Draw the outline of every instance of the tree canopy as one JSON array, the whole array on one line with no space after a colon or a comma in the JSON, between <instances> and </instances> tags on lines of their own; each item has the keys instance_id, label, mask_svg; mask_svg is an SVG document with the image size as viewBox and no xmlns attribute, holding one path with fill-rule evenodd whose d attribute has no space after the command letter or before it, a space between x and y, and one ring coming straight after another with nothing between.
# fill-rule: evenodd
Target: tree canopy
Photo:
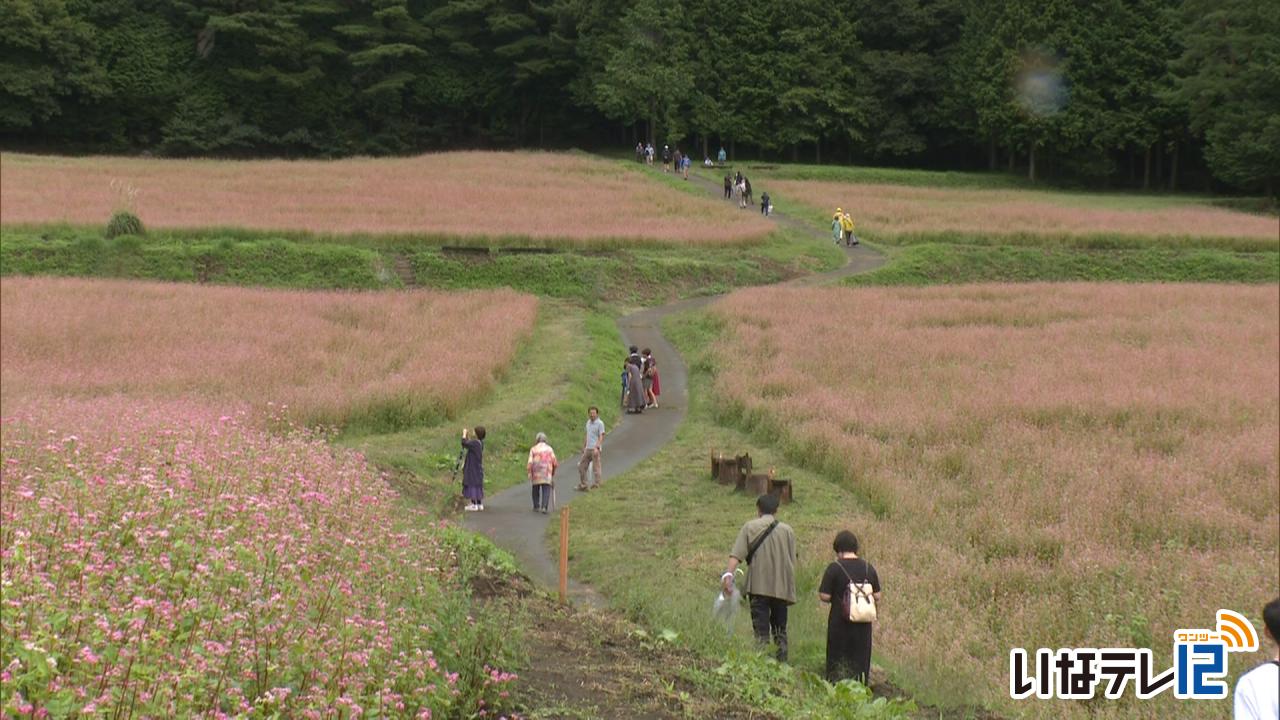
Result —
<instances>
[{"instance_id":1,"label":"tree canopy","mask_svg":"<svg viewBox=\"0 0 1280 720\"><path fill-rule=\"evenodd\" d=\"M870 0L718 3L711 0L322 0L0 0L0 135L9 146L98 151L148 150L173 155L303 155L394 154L437 148L632 145L638 140L679 144L695 152L727 146L732 154L941 167L1002 167L1094 185L1169 186L1191 182L1274 192L1280 163L1280 4L1235 0Z\"/></svg>"}]
</instances>

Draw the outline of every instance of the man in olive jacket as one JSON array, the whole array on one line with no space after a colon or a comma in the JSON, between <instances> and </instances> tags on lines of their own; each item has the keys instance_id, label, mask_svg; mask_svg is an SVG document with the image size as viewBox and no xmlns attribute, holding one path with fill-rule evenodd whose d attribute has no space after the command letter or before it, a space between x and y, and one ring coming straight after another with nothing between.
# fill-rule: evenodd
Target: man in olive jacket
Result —
<instances>
[{"instance_id":1,"label":"man in olive jacket","mask_svg":"<svg viewBox=\"0 0 1280 720\"><path fill-rule=\"evenodd\" d=\"M741 561L750 565L745 589L750 601L752 624L757 641L764 645L771 637L777 646L777 659L784 662L788 659L786 630L788 607L796 602L796 595L794 575L796 560L796 543L792 527L775 519L779 503L778 495L765 494L757 498L758 517L745 523L738 534L730 554L727 570L721 579L726 597L732 593L735 570Z\"/></svg>"}]
</instances>

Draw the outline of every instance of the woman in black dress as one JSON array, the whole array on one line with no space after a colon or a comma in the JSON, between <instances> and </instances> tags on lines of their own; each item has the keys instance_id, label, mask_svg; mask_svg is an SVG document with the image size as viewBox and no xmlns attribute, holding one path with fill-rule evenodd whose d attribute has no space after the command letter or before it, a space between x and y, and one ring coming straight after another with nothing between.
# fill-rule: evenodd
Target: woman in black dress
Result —
<instances>
[{"instance_id":1,"label":"woman in black dress","mask_svg":"<svg viewBox=\"0 0 1280 720\"><path fill-rule=\"evenodd\" d=\"M868 582L872 587L876 608L880 608L881 586L874 567L858 556L858 541L852 532L845 530L838 533L832 545L837 559L826 568L819 589L819 600L831 604L827 633L826 676L831 683L850 677L864 684L869 684L872 644L872 622L854 623L848 621L844 600L849 582Z\"/></svg>"}]
</instances>

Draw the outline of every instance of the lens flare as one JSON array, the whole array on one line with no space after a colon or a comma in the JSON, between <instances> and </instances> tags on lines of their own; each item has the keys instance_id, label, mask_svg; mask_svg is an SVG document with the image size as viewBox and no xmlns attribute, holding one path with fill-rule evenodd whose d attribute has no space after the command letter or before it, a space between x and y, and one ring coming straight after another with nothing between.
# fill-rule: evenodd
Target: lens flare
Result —
<instances>
[{"instance_id":1,"label":"lens flare","mask_svg":"<svg viewBox=\"0 0 1280 720\"><path fill-rule=\"evenodd\" d=\"M1018 103L1027 113L1038 116L1050 116L1063 110L1069 98L1069 90L1058 60L1047 52L1036 50L1024 52L1020 59L1021 68L1015 79L1014 91Z\"/></svg>"}]
</instances>

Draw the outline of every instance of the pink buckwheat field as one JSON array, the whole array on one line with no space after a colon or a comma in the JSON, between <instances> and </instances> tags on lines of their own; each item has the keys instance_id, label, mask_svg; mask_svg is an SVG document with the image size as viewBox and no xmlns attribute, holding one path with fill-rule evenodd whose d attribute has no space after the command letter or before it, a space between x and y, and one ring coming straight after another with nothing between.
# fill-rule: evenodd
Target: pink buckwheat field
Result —
<instances>
[{"instance_id":1,"label":"pink buckwheat field","mask_svg":"<svg viewBox=\"0 0 1280 720\"><path fill-rule=\"evenodd\" d=\"M136 190L136 212L150 228L230 227L337 234L353 233L517 237L591 244L607 239L700 245L736 244L761 239L772 225L754 213L739 213L726 204L669 189L608 161L579 155L526 152L451 152L404 158L293 161L273 160L238 161L113 158L62 158L8 154L3 155L4 182L0 192L0 224L62 222L93 225L105 224L117 199L112 182L124 183Z\"/></svg>"},{"instance_id":2,"label":"pink buckwheat field","mask_svg":"<svg viewBox=\"0 0 1280 720\"><path fill-rule=\"evenodd\" d=\"M538 302L512 292L313 293L107 281L6 278L2 291L3 406L0 483L0 640L7 663L0 671L0 711L7 717L497 717L515 676L498 667L509 641L486 620L473 619L455 548L455 533L400 497L360 453L331 446L325 424L438 417L488 389L532 328Z\"/></svg>"},{"instance_id":3,"label":"pink buckwheat field","mask_svg":"<svg viewBox=\"0 0 1280 720\"><path fill-rule=\"evenodd\" d=\"M1276 217L1240 212L1175 198L1124 197L1013 189L971 189L916 187L898 185L779 180L773 183L781 194L830 213L837 206L852 214L859 227L887 242L899 242L918 236L927 238L941 232L956 232L1006 242L1015 235L1069 237L1096 234L1126 237L1161 237L1174 247L1180 242L1199 246L1208 238L1239 238L1254 241L1246 245L1274 248L1279 234Z\"/></svg>"},{"instance_id":4,"label":"pink buckwheat field","mask_svg":"<svg viewBox=\"0 0 1280 720\"><path fill-rule=\"evenodd\" d=\"M878 567L893 567L899 575L885 593L891 616L876 634L896 665L942 696L999 706L1008 697L1008 650L1015 647L1152 647L1161 669L1169 667L1174 629L1206 626L1219 607L1247 609L1275 593L1275 572L1280 563L1280 367L1280 288L1271 286L1029 284L913 289L753 289L736 292L712 307L724 329L713 351L717 412L779 441L790 456L843 483L861 502L835 512L830 527L856 527ZM1115 705L1133 716L1156 717L1178 703ZM1242 657L1232 662L1246 669L1256 662Z\"/></svg>"},{"instance_id":5,"label":"pink buckwheat field","mask_svg":"<svg viewBox=\"0 0 1280 720\"><path fill-rule=\"evenodd\" d=\"M537 298L504 290L451 293L422 290L401 293L305 292L103 280L6 278L0 288L0 349L3 353L4 408L25 397L91 397L113 395L150 399L205 398L218 403L287 406L289 416L305 424L338 424L350 421L398 422L440 417L487 390L514 356L519 342L530 333L537 311Z\"/></svg>"},{"instance_id":6,"label":"pink buckwheat field","mask_svg":"<svg viewBox=\"0 0 1280 720\"><path fill-rule=\"evenodd\" d=\"M44 401L4 418L0 545L4 595L0 616L8 665L0 670L6 715L65 716L233 717L448 716L475 711L500 698L511 675L492 669L473 671L465 654L467 624L449 616L450 550L399 502L385 481L355 453L332 450L322 436L298 429L282 434L265 434L241 413L220 415L187 403L120 403L116 398L84 401Z\"/></svg>"}]
</instances>

